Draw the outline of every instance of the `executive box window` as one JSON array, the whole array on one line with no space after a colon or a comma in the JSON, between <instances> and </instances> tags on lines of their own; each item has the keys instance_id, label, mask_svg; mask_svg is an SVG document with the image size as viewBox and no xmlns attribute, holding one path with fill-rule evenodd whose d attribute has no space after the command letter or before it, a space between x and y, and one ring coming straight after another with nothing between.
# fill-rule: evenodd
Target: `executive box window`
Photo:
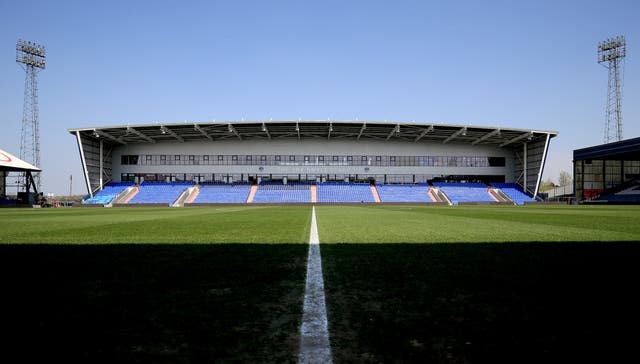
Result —
<instances>
[{"instance_id":1,"label":"executive box window","mask_svg":"<svg viewBox=\"0 0 640 364\"><path fill-rule=\"evenodd\" d=\"M134 165L138 164L138 156L136 155L122 155L121 158L121 164L124 165Z\"/></svg>"},{"instance_id":2,"label":"executive box window","mask_svg":"<svg viewBox=\"0 0 640 364\"><path fill-rule=\"evenodd\" d=\"M490 167L504 167L505 165L505 158L503 157L488 157L488 162Z\"/></svg>"},{"instance_id":3,"label":"executive box window","mask_svg":"<svg viewBox=\"0 0 640 364\"><path fill-rule=\"evenodd\" d=\"M168 164L181 165L196 165L200 164L213 165L277 165L286 160L293 164L304 161L304 164L315 163L322 165L344 165L357 166L364 165L389 166L450 167L463 167L467 168L488 167L506 167L505 157L470 156L376 156L373 164L374 156L358 155L333 155L329 156L321 155L229 155L173 155L173 157L165 155L121 155L121 164L126 165L138 164L147 165L164 165Z\"/></svg>"}]
</instances>

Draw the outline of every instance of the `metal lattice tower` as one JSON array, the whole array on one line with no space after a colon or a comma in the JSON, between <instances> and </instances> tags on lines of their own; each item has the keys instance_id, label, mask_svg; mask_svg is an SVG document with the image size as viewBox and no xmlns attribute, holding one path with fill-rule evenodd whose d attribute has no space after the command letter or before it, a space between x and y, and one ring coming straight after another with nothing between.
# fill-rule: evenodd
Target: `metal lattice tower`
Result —
<instances>
[{"instance_id":1,"label":"metal lattice tower","mask_svg":"<svg viewBox=\"0 0 640 364\"><path fill-rule=\"evenodd\" d=\"M20 158L40 168L40 151L39 128L38 101L38 89L37 76L39 71L45 69L46 63L46 54L45 47L30 41L26 41L19 39L16 45L16 60L22 67L25 71L25 82L23 112L20 148ZM40 178L40 173L34 173L33 177L37 188L40 190L41 183Z\"/></svg>"},{"instance_id":2,"label":"metal lattice tower","mask_svg":"<svg viewBox=\"0 0 640 364\"><path fill-rule=\"evenodd\" d=\"M622 100L621 65L626 55L626 44L624 36L618 36L599 43L598 46L598 63L603 64L608 70L608 87L606 107L606 115L604 135L604 143L608 143L622 140Z\"/></svg>"}]
</instances>

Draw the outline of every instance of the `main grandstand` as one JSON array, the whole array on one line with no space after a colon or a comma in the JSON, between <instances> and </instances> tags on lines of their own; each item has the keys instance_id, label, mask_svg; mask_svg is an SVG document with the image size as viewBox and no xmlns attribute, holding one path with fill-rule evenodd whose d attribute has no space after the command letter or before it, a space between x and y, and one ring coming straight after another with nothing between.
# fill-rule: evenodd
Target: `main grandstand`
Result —
<instances>
[{"instance_id":1,"label":"main grandstand","mask_svg":"<svg viewBox=\"0 0 640 364\"><path fill-rule=\"evenodd\" d=\"M313 121L196 122L130 125L68 129L76 137L89 198L84 202L91 204L163 204L177 206L188 204L231 203L495 203L521 204L536 200L550 141L558 132L527 129L413 122L334 121Z\"/></svg>"}]
</instances>

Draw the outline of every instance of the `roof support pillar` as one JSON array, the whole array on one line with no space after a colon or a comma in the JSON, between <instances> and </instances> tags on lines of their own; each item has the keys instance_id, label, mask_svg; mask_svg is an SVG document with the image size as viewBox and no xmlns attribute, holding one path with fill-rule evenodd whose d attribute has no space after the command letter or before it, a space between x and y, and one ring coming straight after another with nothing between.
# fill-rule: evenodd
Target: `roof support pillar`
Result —
<instances>
[{"instance_id":1,"label":"roof support pillar","mask_svg":"<svg viewBox=\"0 0 640 364\"><path fill-rule=\"evenodd\" d=\"M523 188L526 193L528 191L527 184L527 170L528 166L527 155L527 142L523 143Z\"/></svg>"},{"instance_id":2,"label":"roof support pillar","mask_svg":"<svg viewBox=\"0 0 640 364\"><path fill-rule=\"evenodd\" d=\"M82 146L82 142L80 134L80 131L76 131L76 137L79 150L83 169L86 186L89 193L90 197L93 197L93 193L90 184L88 172L86 162L84 151Z\"/></svg>"},{"instance_id":3,"label":"roof support pillar","mask_svg":"<svg viewBox=\"0 0 640 364\"><path fill-rule=\"evenodd\" d=\"M103 139L100 139L99 146L100 146L99 151L100 154L99 161L99 187L101 191L103 188L103 172L104 174L103 165Z\"/></svg>"},{"instance_id":4,"label":"roof support pillar","mask_svg":"<svg viewBox=\"0 0 640 364\"><path fill-rule=\"evenodd\" d=\"M540 184L542 179L542 175L544 170L544 166L546 162L546 158L548 150L550 139L550 134L547 133L543 155L540 163L540 167L536 184L534 197L535 196L537 196L539 189Z\"/></svg>"}]
</instances>

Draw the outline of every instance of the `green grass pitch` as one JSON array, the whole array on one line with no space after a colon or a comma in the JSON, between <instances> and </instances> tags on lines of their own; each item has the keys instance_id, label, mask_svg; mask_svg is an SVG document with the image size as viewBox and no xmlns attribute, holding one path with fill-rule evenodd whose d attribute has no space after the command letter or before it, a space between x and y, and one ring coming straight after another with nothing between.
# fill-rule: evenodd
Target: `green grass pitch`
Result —
<instances>
[{"instance_id":1,"label":"green grass pitch","mask_svg":"<svg viewBox=\"0 0 640 364\"><path fill-rule=\"evenodd\" d=\"M335 362L533 363L542 362L620 362L635 354L635 336L625 334L640 325L640 300L635 297L640 256L640 207L626 206L469 206L447 207L393 206L317 206L316 211L321 246L330 335ZM296 362L303 295L311 208L306 206L258 207L16 209L0 209L0 284L4 289L0 307L4 331L12 334L3 344L3 357L19 356L20 361L193 363L220 362Z\"/></svg>"}]
</instances>

